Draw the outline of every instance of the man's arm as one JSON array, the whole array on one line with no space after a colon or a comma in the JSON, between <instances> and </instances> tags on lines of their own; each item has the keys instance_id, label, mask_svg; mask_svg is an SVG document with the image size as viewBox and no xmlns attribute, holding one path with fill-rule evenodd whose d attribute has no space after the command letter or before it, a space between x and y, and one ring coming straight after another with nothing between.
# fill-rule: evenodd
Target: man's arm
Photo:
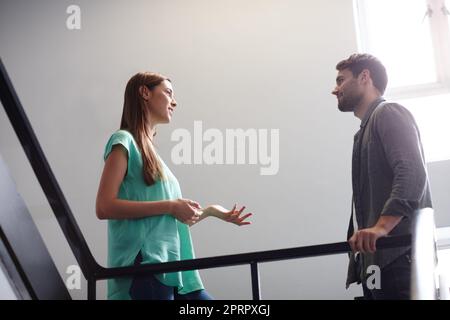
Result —
<instances>
[{"instance_id":1,"label":"man's arm","mask_svg":"<svg viewBox=\"0 0 450 320\"><path fill-rule=\"evenodd\" d=\"M417 208L425 190L427 178L425 166L419 137L419 133L412 116L404 107L392 104L386 104L383 108L376 116L374 124L379 140L383 147L386 160L392 171L393 176L392 187L389 197L385 203L379 219L373 227L359 230L349 239L349 243L353 251L368 252L376 252L376 240L389 234L400 222L403 217L410 217Z\"/></svg>"},{"instance_id":2,"label":"man's arm","mask_svg":"<svg viewBox=\"0 0 450 320\"><path fill-rule=\"evenodd\" d=\"M393 176L391 193L382 210L381 215L411 216L418 207L426 189L427 177L421 143L419 137L419 132L414 120L410 112L402 106L394 104L386 104L377 116L376 127L376 131L382 144L387 162L392 171Z\"/></svg>"}]
</instances>

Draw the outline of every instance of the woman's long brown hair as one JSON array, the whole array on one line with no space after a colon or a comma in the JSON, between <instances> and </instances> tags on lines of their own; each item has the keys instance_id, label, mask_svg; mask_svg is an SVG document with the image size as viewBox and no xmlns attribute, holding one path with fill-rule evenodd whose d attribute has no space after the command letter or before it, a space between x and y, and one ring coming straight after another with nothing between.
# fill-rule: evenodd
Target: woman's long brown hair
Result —
<instances>
[{"instance_id":1,"label":"woman's long brown hair","mask_svg":"<svg viewBox=\"0 0 450 320\"><path fill-rule=\"evenodd\" d=\"M163 179L163 172L161 164L157 157L156 153L154 149L152 137L148 125L151 115L150 111L145 105L142 97L139 92L139 88L144 85L151 90L165 80L171 81L168 78L156 73L146 72L140 72L133 76L127 83L124 98L124 103L120 129L129 131L133 136L137 143L142 155L143 165L143 173L144 179L147 185L152 185L159 179Z\"/></svg>"}]
</instances>

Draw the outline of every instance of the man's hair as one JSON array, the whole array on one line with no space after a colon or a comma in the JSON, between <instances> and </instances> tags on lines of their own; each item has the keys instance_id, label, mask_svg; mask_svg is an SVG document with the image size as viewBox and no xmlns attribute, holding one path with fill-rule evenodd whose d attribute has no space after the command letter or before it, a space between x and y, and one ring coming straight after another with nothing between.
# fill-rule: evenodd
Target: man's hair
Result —
<instances>
[{"instance_id":1,"label":"man's hair","mask_svg":"<svg viewBox=\"0 0 450 320\"><path fill-rule=\"evenodd\" d=\"M371 78L375 87L379 90L383 95L387 85L388 79L385 67L383 65L377 58L371 55L366 53L362 54L356 53L358 54L353 54L348 58L339 62L336 66L337 71L341 71L345 69L349 69L352 73L355 78L365 69L369 70Z\"/></svg>"}]
</instances>

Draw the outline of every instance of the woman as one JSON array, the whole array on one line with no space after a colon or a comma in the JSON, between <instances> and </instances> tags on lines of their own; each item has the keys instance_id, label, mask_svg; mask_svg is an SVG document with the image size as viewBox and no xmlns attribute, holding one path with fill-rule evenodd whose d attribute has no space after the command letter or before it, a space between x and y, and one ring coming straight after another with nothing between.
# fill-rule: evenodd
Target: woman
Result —
<instances>
[{"instance_id":1,"label":"woman","mask_svg":"<svg viewBox=\"0 0 450 320\"><path fill-rule=\"evenodd\" d=\"M96 211L98 219L108 219L108 265L112 267L126 266L142 263L157 263L195 258L189 227L208 216L214 216L238 225L250 224L247 220L251 213L241 215L245 207L237 210L235 206L229 211L219 206L210 206L204 209L195 201L182 198L178 181L156 152L153 142L158 124L169 123L177 105L170 80L162 75L147 72L134 75L126 85L123 111L120 129L111 136L105 148L104 156L105 162L96 201ZM211 299L204 288L197 270L152 275L141 277L108 280L108 299Z\"/></svg>"}]
</instances>

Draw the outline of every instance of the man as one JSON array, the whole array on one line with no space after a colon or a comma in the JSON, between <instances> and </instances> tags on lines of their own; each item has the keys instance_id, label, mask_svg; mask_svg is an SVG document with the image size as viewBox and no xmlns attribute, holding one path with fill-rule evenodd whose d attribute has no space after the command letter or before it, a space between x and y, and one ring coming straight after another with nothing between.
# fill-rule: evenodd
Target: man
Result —
<instances>
[{"instance_id":1,"label":"man","mask_svg":"<svg viewBox=\"0 0 450 320\"><path fill-rule=\"evenodd\" d=\"M411 246L380 250L376 251L376 242L379 237L412 233L412 221L416 209L432 206L423 152L418 128L411 113L400 104L387 102L382 98L387 84L387 76L385 68L377 58L368 54L353 54L349 58L338 63L336 67L338 71L335 90L331 93L337 97L339 110L343 112L353 112L361 121L360 129L354 137L352 164L353 207L348 233L349 241L353 253L350 260L347 287L354 282L362 282L365 299L410 299ZM368 279L376 270L380 270L380 283L366 283ZM354 217L359 228L354 232Z\"/></svg>"}]
</instances>

